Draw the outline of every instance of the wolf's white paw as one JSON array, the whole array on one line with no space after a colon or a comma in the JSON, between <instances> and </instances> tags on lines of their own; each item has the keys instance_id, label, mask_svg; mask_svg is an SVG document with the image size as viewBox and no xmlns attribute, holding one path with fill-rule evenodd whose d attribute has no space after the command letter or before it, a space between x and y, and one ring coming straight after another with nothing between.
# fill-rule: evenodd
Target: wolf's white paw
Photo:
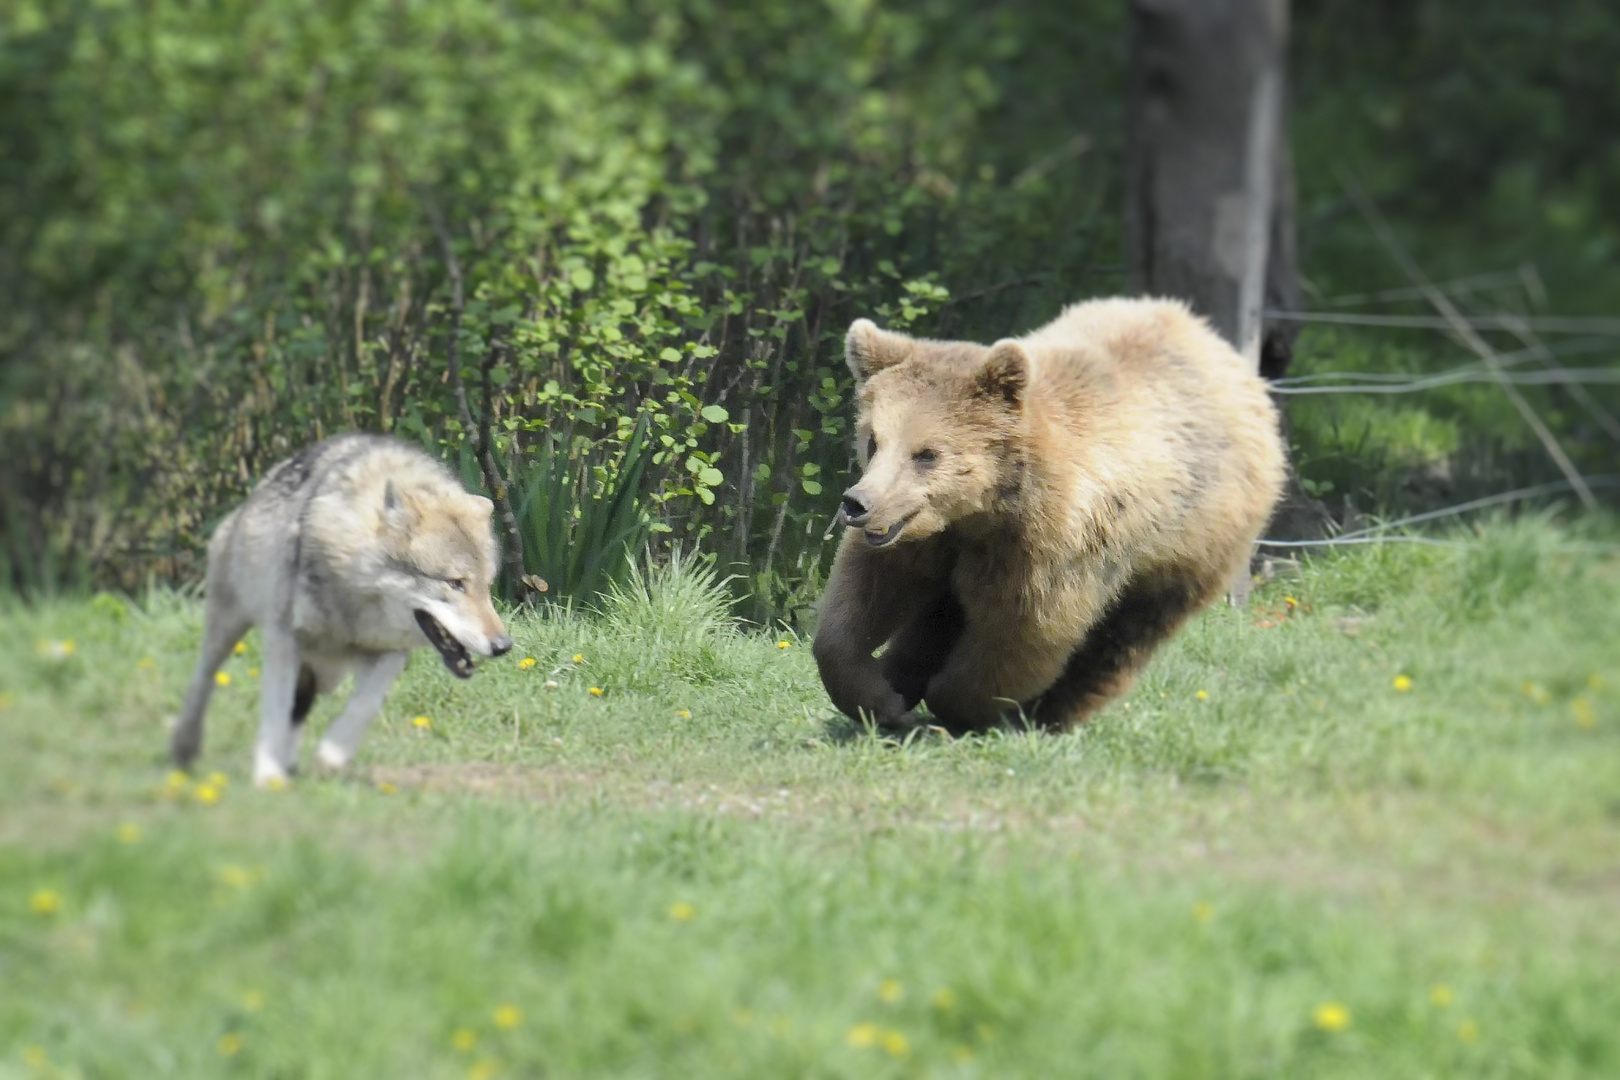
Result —
<instances>
[{"instance_id":1,"label":"wolf's white paw","mask_svg":"<svg viewBox=\"0 0 1620 1080\"><path fill-rule=\"evenodd\" d=\"M344 769L351 763L353 753L328 740L322 740L318 746L315 754L317 765L337 772Z\"/></svg>"},{"instance_id":2,"label":"wolf's white paw","mask_svg":"<svg viewBox=\"0 0 1620 1080\"><path fill-rule=\"evenodd\" d=\"M256 787L263 790L279 790L288 786L289 778L286 769L272 756L258 750L255 755L253 774L253 782Z\"/></svg>"}]
</instances>

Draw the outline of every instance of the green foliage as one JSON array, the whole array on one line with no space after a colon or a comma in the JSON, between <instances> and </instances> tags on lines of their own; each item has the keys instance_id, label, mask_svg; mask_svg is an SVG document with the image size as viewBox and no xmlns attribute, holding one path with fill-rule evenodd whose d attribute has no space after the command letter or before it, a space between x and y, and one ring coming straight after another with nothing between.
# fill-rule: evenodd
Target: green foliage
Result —
<instances>
[{"instance_id":1,"label":"green foliage","mask_svg":"<svg viewBox=\"0 0 1620 1080\"><path fill-rule=\"evenodd\" d=\"M1006 212L1003 183L976 144L975 121L1006 105L992 70L1047 44L1017 19L944 8L914 13L765 3L748 19L697 0L672 8L606 0L585 4L224 3L200 12L180 1L12 7L0 36L0 114L0 136L19 149L0 170L0 267L4 281L7 410L0 411L0 447L14 464L0 497L28 509L27 559L70 550L106 582L190 577L208 526L272 461L323 433L355 428L396 432L455 453L468 440L445 354L455 324L473 427L488 432L497 472L482 485L533 494L565 429L577 496L609 501L632 486L671 543L725 536L726 557L802 577L822 562L821 531L847 467L847 379L837 352L842 329L856 312L923 329L949 300L940 265L1000 273L1009 238L979 219ZM1025 234L1045 233L1057 189L1040 174L1017 182ZM525 554L557 565L556 525ZM988 32L994 48L966 67L956 57ZM648 459L625 453L637 430L651 440ZM465 279L465 306L453 311L453 268ZM959 44L941 54L926 45L943 34ZM615 475L627 462L643 470L631 484ZM563 573L564 588L596 586Z\"/></svg>"}]
</instances>

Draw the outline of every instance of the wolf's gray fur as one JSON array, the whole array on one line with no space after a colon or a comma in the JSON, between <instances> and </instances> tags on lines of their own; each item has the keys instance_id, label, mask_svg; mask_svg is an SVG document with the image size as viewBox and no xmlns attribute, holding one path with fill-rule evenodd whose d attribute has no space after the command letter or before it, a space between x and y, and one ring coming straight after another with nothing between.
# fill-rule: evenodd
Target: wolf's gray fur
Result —
<instances>
[{"instance_id":1,"label":"wolf's gray fur","mask_svg":"<svg viewBox=\"0 0 1620 1080\"><path fill-rule=\"evenodd\" d=\"M350 670L356 677L354 693L317 748L317 761L333 769L346 766L413 648L433 645L454 675L471 676L471 653L496 657L513 645L489 599L497 562L489 500L467 493L443 465L408 444L380 436L345 435L313 445L274 467L242 505L220 523L209 543L205 629L201 652L170 746L175 762L187 767L200 751L205 713L220 665L251 626L259 626L263 639L261 720L254 762L254 781L261 786L283 785L297 761L299 735L316 695L332 690Z\"/></svg>"}]
</instances>

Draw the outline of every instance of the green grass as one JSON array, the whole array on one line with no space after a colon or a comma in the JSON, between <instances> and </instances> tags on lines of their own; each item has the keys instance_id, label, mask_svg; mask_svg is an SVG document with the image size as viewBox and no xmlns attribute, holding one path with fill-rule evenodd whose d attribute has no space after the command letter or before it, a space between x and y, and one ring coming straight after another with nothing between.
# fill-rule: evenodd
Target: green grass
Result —
<instances>
[{"instance_id":1,"label":"green grass","mask_svg":"<svg viewBox=\"0 0 1620 1080\"><path fill-rule=\"evenodd\" d=\"M8 608L0 620L0 1076L1261 1077L1594 1077L1620 1074L1620 560L1567 552L1568 534L1533 523L1491 528L1473 550L1393 546L1350 550L1262 591L1253 612L1210 611L1158 657L1136 689L1080 734L887 744L844 734L822 695L806 643L729 626L715 592L692 567L634 580L598 614L515 618L516 652L459 684L427 653L416 655L347 779L304 777L283 793L255 793L246 780L256 701L256 635L216 696L200 771L225 774L217 803L165 789L165 719L176 710L200 629L200 605L170 594ZM1317 1024L1322 1005L1344 1009L1342 1031Z\"/></svg>"}]
</instances>

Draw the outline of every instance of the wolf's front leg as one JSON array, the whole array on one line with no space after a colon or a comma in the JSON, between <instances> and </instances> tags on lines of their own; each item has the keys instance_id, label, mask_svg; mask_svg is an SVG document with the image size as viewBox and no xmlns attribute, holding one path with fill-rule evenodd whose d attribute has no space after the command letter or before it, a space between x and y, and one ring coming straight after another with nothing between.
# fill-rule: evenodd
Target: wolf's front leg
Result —
<instances>
[{"instance_id":1,"label":"wolf's front leg","mask_svg":"<svg viewBox=\"0 0 1620 1080\"><path fill-rule=\"evenodd\" d=\"M408 655L405 651L377 655L361 662L355 670L355 689L341 714L327 731L317 747L316 758L319 765L336 770L344 769L351 761L368 727L379 711L388 691L404 669Z\"/></svg>"},{"instance_id":2,"label":"wolf's front leg","mask_svg":"<svg viewBox=\"0 0 1620 1080\"><path fill-rule=\"evenodd\" d=\"M293 717L302 666L300 648L294 635L289 631L266 625L263 629L263 658L261 686L261 720L255 749L253 778L256 786L264 788L281 786L287 782L296 746Z\"/></svg>"}]
</instances>

